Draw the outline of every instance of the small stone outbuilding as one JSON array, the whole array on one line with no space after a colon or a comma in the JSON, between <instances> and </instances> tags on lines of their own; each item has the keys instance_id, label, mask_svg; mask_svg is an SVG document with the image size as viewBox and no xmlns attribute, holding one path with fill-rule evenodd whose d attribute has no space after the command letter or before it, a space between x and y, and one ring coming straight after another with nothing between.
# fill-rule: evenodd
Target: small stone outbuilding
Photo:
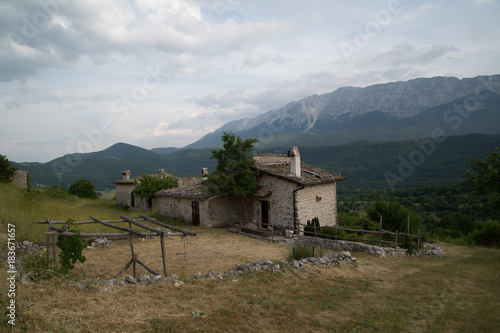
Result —
<instances>
[{"instance_id":1,"label":"small stone outbuilding","mask_svg":"<svg viewBox=\"0 0 500 333\"><path fill-rule=\"evenodd\" d=\"M248 211L248 221L243 219L242 201L237 199L214 195L206 192L202 182L194 183L158 192L158 213L174 218L180 218L190 221L195 225L211 227L225 227L234 224L247 224L249 228L270 229L281 233L286 229L299 231L303 229L300 225L318 216L321 226L330 226L337 225L337 202L336 185L338 181L346 180L341 175L329 172L301 162L299 150L295 147L286 155L271 154L259 155L254 155L256 166L263 176L258 180L261 188L251 199L247 199L245 203Z\"/></svg>"},{"instance_id":2,"label":"small stone outbuilding","mask_svg":"<svg viewBox=\"0 0 500 333\"><path fill-rule=\"evenodd\" d=\"M116 186L116 200L117 204L126 207L139 210L146 210L153 207L157 207L157 199L149 200L133 196L132 192L135 188L136 184L140 181L140 176L138 177L131 178L131 170L124 170L122 173L122 179L113 182ZM156 173L150 175L155 176L161 179L168 177L172 177L177 179L179 185L182 186L194 183L199 183L202 178L200 177L177 177L168 173L163 169L161 169Z\"/></svg>"}]
</instances>

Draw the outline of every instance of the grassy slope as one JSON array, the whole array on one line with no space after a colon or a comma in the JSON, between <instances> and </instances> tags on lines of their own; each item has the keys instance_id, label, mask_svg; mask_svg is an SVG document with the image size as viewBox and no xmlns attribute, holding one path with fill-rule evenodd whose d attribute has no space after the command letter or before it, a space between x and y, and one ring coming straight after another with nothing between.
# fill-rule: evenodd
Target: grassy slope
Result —
<instances>
[{"instance_id":1,"label":"grassy slope","mask_svg":"<svg viewBox=\"0 0 500 333\"><path fill-rule=\"evenodd\" d=\"M8 223L16 225L16 237L18 241L26 240L35 241L42 241L46 239L42 233L48 230L46 224L33 224L34 221L45 221L46 218L50 218L56 221L66 221L70 219L77 221L90 221L90 216L94 216L100 219L106 220L111 219L119 219L119 214L133 217L137 217L139 212L128 212L116 205L115 201L111 199L106 200L102 199L94 200L84 199L64 200L51 199L43 197L34 197L26 196L23 190L11 184L4 184L0 183L0 224L5 225ZM106 227L98 225L87 225L79 229L86 232L112 232Z\"/></svg>"}]
</instances>

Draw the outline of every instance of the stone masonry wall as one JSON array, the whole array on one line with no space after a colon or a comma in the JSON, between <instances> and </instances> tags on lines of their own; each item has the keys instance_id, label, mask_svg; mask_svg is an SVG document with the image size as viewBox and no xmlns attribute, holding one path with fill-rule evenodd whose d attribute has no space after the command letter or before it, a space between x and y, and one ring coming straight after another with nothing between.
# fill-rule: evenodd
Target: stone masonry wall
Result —
<instances>
[{"instance_id":1,"label":"stone masonry wall","mask_svg":"<svg viewBox=\"0 0 500 333\"><path fill-rule=\"evenodd\" d=\"M332 226L337 225L337 208L336 187L336 183L326 183L328 184L323 184L311 186L307 186L303 189L297 191L297 218L299 223L306 224L307 220L311 220L316 217L318 217L321 226Z\"/></svg>"},{"instance_id":2,"label":"stone masonry wall","mask_svg":"<svg viewBox=\"0 0 500 333\"><path fill-rule=\"evenodd\" d=\"M300 236L295 239L296 241L320 244L324 248L333 250L348 251L352 251L365 253L373 255L377 257L398 257L405 256L407 251L406 249L398 248L393 248L381 247L362 243L329 239L318 238L307 236Z\"/></svg>"},{"instance_id":3,"label":"stone masonry wall","mask_svg":"<svg viewBox=\"0 0 500 333\"><path fill-rule=\"evenodd\" d=\"M230 199L223 196L218 196L220 197L211 198L208 203L209 207L209 221L202 226L213 227L225 227L230 226L233 221L242 220L243 218L242 210L243 212L242 201L238 199ZM251 203L250 205L247 201L246 205L248 210L250 211Z\"/></svg>"},{"instance_id":4,"label":"stone masonry wall","mask_svg":"<svg viewBox=\"0 0 500 333\"><path fill-rule=\"evenodd\" d=\"M135 185L133 184L123 184L116 186L116 201L118 205L130 207L131 205L131 194L135 187Z\"/></svg>"},{"instance_id":5,"label":"stone masonry wall","mask_svg":"<svg viewBox=\"0 0 500 333\"><path fill-rule=\"evenodd\" d=\"M300 187L293 183L274 177L264 174L261 178L259 182L265 190L271 190L272 194L262 200L270 201L269 214L269 221L270 225L283 227L293 229L294 227L293 191L294 190ZM254 207L254 216L258 223L261 223L261 207L259 203L256 203Z\"/></svg>"}]
</instances>

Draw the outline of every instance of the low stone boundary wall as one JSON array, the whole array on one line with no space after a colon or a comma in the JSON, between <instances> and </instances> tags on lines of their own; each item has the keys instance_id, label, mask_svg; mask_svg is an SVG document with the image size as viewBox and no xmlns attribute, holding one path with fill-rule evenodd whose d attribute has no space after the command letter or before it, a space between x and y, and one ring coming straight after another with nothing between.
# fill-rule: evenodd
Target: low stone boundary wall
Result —
<instances>
[{"instance_id":1,"label":"low stone boundary wall","mask_svg":"<svg viewBox=\"0 0 500 333\"><path fill-rule=\"evenodd\" d=\"M295 242L303 242L321 245L323 248L328 249L339 251L352 251L365 253L379 257L397 257L406 256L407 249L397 248L393 248L381 247L357 242L318 238L307 236L300 236L295 238Z\"/></svg>"}]
</instances>

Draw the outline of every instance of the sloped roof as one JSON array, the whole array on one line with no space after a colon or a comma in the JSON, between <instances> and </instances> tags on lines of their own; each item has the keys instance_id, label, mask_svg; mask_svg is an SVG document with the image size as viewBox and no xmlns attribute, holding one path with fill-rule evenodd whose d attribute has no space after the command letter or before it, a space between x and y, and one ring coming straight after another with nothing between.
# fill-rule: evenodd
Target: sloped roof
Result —
<instances>
[{"instance_id":1,"label":"sloped roof","mask_svg":"<svg viewBox=\"0 0 500 333\"><path fill-rule=\"evenodd\" d=\"M215 195L204 191L205 188L201 182L198 183L193 185L187 185L171 188L166 190L162 190L156 193L156 196L167 197L171 197L202 200L217 196Z\"/></svg>"},{"instance_id":2,"label":"sloped roof","mask_svg":"<svg viewBox=\"0 0 500 333\"><path fill-rule=\"evenodd\" d=\"M290 174L290 162L267 162L262 160L256 163L256 168L262 172L269 175L278 177L285 180L301 185L311 185L336 182L347 179L339 174L330 172L301 162L301 177L295 177Z\"/></svg>"},{"instance_id":3,"label":"sloped roof","mask_svg":"<svg viewBox=\"0 0 500 333\"><path fill-rule=\"evenodd\" d=\"M160 173L158 172L148 175L150 176L154 176L161 179L168 177L172 177L176 179L177 179L179 186L188 185L192 185L201 182L202 178L203 177L178 177L169 173L162 171L160 177ZM118 180L113 182L113 184L121 184L132 185L136 183L136 179L137 181L143 176L141 175L142 176L137 176L132 178L129 180L122 180L124 179Z\"/></svg>"}]
</instances>

